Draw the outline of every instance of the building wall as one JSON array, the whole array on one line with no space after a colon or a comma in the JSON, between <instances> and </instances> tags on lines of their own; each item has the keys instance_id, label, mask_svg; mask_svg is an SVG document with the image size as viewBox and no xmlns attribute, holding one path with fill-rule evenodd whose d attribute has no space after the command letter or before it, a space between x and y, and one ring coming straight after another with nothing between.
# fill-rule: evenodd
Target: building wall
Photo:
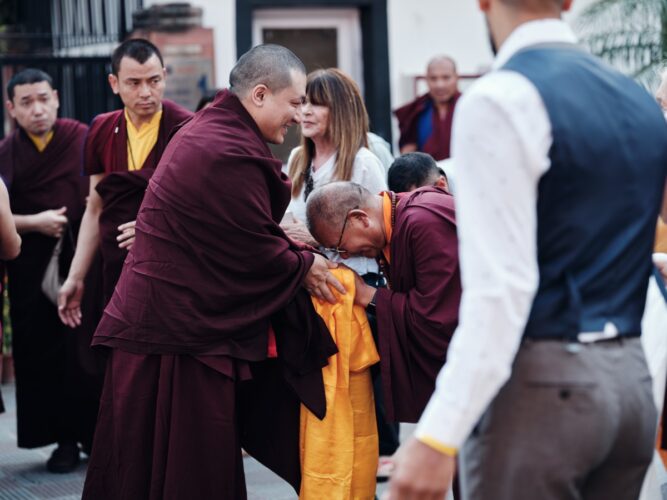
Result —
<instances>
[{"instance_id":1,"label":"building wall","mask_svg":"<svg viewBox=\"0 0 667 500\"><path fill-rule=\"evenodd\" d=\"M236 60L235 0L190 0L190 3L194 6L203 8L203 27L214 29L215 65L215 83L217 87L224 87L228 85L228 75ZM151 5L173 3L173 0L144 0L144 7L149 8Z\"/></svg>"},{"instance_id":2,"label":"building wall","mask_svg":"<svg viewBox=\"0 0 667 500\"><path fill-rule=\"evenodd\" d=\"M483 16L479 11L475 0L387 0L388 18L391 100L392 109L414 97L414 78L423 73L428 60L433 56L442 53L450 55L457 61L460 74L476 74L484 71L492 62L492 54L489 47L487 31ZM194 5L203 8L203 27L213 28L215 33L216 69L216 83L219 88L228 85L228 75L236 60L235 25L235 0L189 0ZM575 0L572 12L566 16L566 20L572 20L576 13L596 0ZM144 5L148 7L153 4L168 3L174 0L144 0Z\"/></svg>"}]
</instances>

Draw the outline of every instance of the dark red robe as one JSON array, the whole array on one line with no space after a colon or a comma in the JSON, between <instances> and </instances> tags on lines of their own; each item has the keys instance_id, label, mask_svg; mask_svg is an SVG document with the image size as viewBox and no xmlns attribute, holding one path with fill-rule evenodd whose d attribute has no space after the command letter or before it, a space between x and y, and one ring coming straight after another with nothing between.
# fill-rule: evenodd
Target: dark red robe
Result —
<instances>
[{"instance_id":1,"label":"dark red robe","mask_svg":"<svg viewBox=\"0 0 667 500\"><path fill-rule=\"evenodd\" d=\"M432 127L432 132L420 151L430 154L437 161L450 158L451 134L455 107L461 95L458 91L450 100L447 115L441 119L429 94L423 95L394 111L398 121L400 134L399 143L399 149L408 144L418 144L418 124L420 116L425 112L429 104L433 106Z\"/></svg>"},{"instance_id":2,"label":"dark red robe","mask_svg":"<svg viewBox=\"0 0 667 500\"><path fill-rule=\"evenodd\" d=\"M326 411L321 370L336 347L301 284L314 258L294 245L278 225L290 200L290 181L281 171L282 165L272 155L253 119L233 94L223 90L211 106L195 115L173 136L151 181L137 217L136 238L92 344L112 348L100 414L100 421L84 491L84 498L172 498L187 490L189 498L244 498L239 442L298 488L299 478L298 443L299 399L321 417ZM279 359L265 363L270 324L275 331ZM274 418L286 424L278 428L266 424Z\"/></svg>"},{"instance_id":3,"label":"dark red robe","mask_svg":"<svg viewBox=\"0 0 667 500\"><path fill-rule=\"evenodd\" d=\"M20 257L7 263L13 332L13 353L16 375L18 446L28 448L44 446L57 441L70 440L80 441L90 445L97 410L96 381L82 368L82 364L95 366L90 348L77 345L77 339L83 339L92 335L90 324L74 332L60 322L56 307L41 291L41 281L57 240L37 232L24 233ZM19 128L0 143L0 173L8 187L12 212L21 215L28 215L65 206L73 237L66 236L60 259L61 276L66 274L73 255L73 245L83 213L88 180L81 176L81 158L87 126L74 120L58 119L55 124L53 137L43 152L39 152L25 131Z\"/></svg>"},{"instance_id":4,"label":"dark red robe","mask_svg":"<svg viewBox=\"0 0 667 500\"><path fill-rule=\"evenodd\" d=\"M446 359L446 351L457 324L461 290L454 203L453 197L443 189L427 187L413 192L400 194L395 216L395 223L390 243L391 261L388 272L391 289L378 289L376 297L379 348L384 401L389 420L404 422L417 422L435 388L435 380Z\"/></svg>"},{"instance_id":5,"label":"dark red robe","mask_svg":"<svg viewBox=\"0 0 667 500\"><path fill-rule=\"evenodd\" d=\"M127 143L127 125L124 110L119 110L99 115L93 120L85 145L84 160L85 171L88 175L106 173L105 178L95 187L102 198L103 208L99 221L101 249L103 268L104 303L108 302L120 274L128 250L118 248L118 226L135 219L149 180L153 173L166 147L171 131L181 122L193 115L190 111L168 100L164 100L157 141L140 170L128 172Z\"/></svg>"}]
</instances>

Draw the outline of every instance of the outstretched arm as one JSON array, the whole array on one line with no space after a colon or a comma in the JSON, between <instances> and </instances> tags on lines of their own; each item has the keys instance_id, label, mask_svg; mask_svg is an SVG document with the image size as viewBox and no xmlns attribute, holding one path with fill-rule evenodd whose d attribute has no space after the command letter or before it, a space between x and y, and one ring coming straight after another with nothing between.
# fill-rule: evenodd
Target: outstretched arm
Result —
<instances>
[{"instance_id":1,"label":"outstretched arm","mask_svg":"<svg viewBox=\"0 0 667 500\"><path fill-rule=\"evenodd\" d=\"M81 324L81 301L84 289L84 281L99 244L99 217L102 210L102 201L95 188L105 174L95 174L90 176L90 189L84 214L79 232L75 254L70 269L68 276L58 294L58 311L61 321L65 324L73 328Z\"/></svg>"},{"instance_id":2,"label":"outstretched arm","mask_svg":"<svg viewBox=\"0 0 667 500\"><path fill-rule=\"evenodd\" d=\"M58 238L61 236L68 221L66 215L67 208L63 206L57 209L52 209L29 215L23 215L15 214L13 217L16 228L19 234L24 234L32 232L38 232L51 237Z\"/></svg>"}]
</instances>

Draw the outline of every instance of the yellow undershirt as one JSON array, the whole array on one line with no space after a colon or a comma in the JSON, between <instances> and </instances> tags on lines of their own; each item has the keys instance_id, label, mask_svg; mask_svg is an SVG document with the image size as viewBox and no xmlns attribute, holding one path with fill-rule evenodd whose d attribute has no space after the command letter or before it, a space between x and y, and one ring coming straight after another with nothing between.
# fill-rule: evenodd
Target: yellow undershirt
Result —
<instances>
[{"instance_id":1,"label":"yellow undershirt","mask_svg":"<svg viewBox=\"0 0 667 500\"><path fill-rule=\"evenodd\" d=\"M151 119L149 123L144 124L138 131L130 119L128 112L126 107L125 112L125 117L127 125L128 147L127 146L128 166L128 171L140 170L157 141L158 133L162 114L162 110L158 111Z\"/></svg>"},{"instance_id":2,"label":"yellow undershirt","mask_svg":"<svg viewBox=\"0 0 667 500\"><path fill-rule=\"evenodd\" d=\"M44 138L28 133L28 135L40 153L43 152L53 137L55 131L50 130Z\"/></svg>"}]
</instances>

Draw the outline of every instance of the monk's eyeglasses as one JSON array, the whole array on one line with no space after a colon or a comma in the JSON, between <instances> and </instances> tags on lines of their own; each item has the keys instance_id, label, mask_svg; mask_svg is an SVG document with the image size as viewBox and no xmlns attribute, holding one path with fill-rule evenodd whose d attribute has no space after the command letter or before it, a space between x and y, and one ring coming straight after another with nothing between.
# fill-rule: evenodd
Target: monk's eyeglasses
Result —
<instances>
[{"instance_id":1,"label":"monk's eyeglasses","mask_svg":"<svg viewBox=\"0 0 667 500\"><path fill-rule=\"evenodd\" d=\"M349 254L348 251L340 247L344 234L350 214L354 210L358 209L360 206L356 206L349 210L346 215L344 221L340 235L339 239L335 247L329 248L324 248L324 250L335 253L340 255L343 254Z\"/></svg>"}]
</instances>

